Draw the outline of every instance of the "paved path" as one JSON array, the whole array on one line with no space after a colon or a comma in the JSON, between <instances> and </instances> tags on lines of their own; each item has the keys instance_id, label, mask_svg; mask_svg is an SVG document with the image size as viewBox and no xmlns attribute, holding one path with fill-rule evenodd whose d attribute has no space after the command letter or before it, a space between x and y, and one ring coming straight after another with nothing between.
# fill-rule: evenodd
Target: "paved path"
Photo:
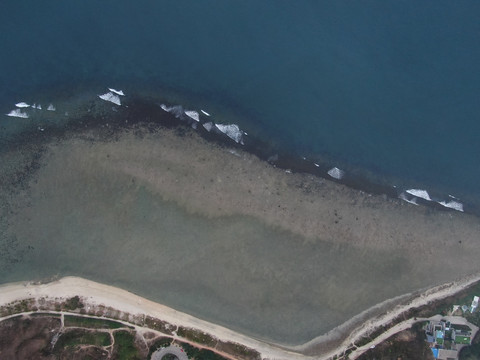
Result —
<instances>
[{"instance_id":1,"label":"paved path","mask_svg":"<svg viewBox=\"0 0 480 360\"><path fill-rule=\"evenodd\" d=\"M168 354L172 354L176 356L179 360L188 360L188 358L184 351L179 347L175 346L168 346L170 347L163 348L156 351L152 354L151 359L152 360L161 360L163 356L167 355Z\"/></svg>"}]
</instances>

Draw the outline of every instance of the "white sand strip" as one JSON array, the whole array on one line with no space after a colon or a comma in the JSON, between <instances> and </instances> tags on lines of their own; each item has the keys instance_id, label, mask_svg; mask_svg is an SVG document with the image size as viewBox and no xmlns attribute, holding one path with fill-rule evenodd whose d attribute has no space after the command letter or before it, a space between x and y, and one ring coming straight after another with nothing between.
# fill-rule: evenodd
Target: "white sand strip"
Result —
<instances>
[{"instance_id":1,"label":"white sand strip","mask_svg":"<svg viewBox=\"0 0 480 360\"><path fill-rule=\"evenodd\" d=\"M45 297L66 299L77 295L86 299L91 304L110 306L118 310L132 314L147 314L175 325L179 325L194 328L210 334L224 341L236 342L257 350L261 353L263 358L282 360L311 359L311 357L303 356L254 339L220 326L202 320L160 304L153 302L122 289L76 277L66 277L57 281L45 284L37 285L28 282L7 284L0 286L0 306L4 305L16 300Z\"/></svg>"}]
</instances>

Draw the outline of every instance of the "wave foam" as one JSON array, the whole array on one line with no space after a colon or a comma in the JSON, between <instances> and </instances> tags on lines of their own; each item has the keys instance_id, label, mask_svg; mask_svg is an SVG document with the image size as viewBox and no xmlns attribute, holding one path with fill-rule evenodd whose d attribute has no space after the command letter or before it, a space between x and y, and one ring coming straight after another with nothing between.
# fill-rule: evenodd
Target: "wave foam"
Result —
<instances>
[{"instance_id":1,"label":"wave foam","mask_svg":"<svg viewBox=\"0 0 480 360\"><path fill-rule=\"evenodd\" d=\"M19 108L26 108L30 107L30 105L24 102L18 102L20 103L16 103L15 106Z\"/></svg>"},{"instance_id":2,"label":"wave foam","mask_svg":"<svg viewBox=\"0 0 480 360\"><path fill-rule=\"evenodd\" d=\"M212 130L213 126L214 126L212 122L206 122L208 123L204 123L203 126L209 133Z\"/></svg>"},{"instance_id":3,"label":"wave foam","mask_svg":"<svg viewBox=\"0 0 480 360\"><path fill-rule=\"evenodd\" d=\"M400 199L405 201L411 204L416 205L418 206L417 199L415 196L411 197L412 198L407 197L407 196L406 192L402 192L399 196Z\"/></svg>"},{"instance_id":4,"label":"wave foam","mask_svg":"<svg viewBox=\"0 0 480 360\"><path fill-rule=\"evenodd\" d=\"M20 109L16 109L11 111L7 114L6 115L10 117L27 118L29 118L29 116L26 112L22 112Z\"/></svg>"},{"instance_id":5,"label":"wave foam","mask_svg":"<svg viewBox=\"0 0 480 360\"><path fill-rule=\"evenodd\" d=\"M49 111L56 111L56 109L54 105L52 104L50 104L47 109Z\"/></svg>"},{"instance_id":6,"label":"wave foam","mask_svg":"<svg viewBox=\"0 0 480 360\"><path fill-rule=\"evenodd\" d=\"M462 212L464 211L463 206L463 204L457 201L451 200L447 202L445 201L443 201L437 202L441 205L445 207L449 208Z\"/></svg>"},{"instance_id":7,"label":"wave foam","mask_svg":"<svg viewBox=\"0 0 480 360\"><path fill-rule=\"evenodd\" d=\"M185 119L185 113L183 108L181 105L177 105L169 107L166 105L165 104L161 104L160 107L165 111L174 115L175 117L180 119L183 120Z\"/></svg>"},{"instance_id":8,"label":"wave foam","mask_svg":"<svg viewBox=\"0 0 480 360\"><path fill-rule=\"evenodd\" d=\"M187 116L194 120L198 122L200 121L199 114L197 111L186 110L184 111Z\"/></svg>"},{"instance_id":9,"label":"wave foam","mask_svg":"<svg viewBox=\"0 0 480 360\"><path fill-rule=\"evenodd\" d=\"M426 190L416 189L409 189L405 191L407 193L417 197L425 199L425 200L432 201L432 200L430 197L430 196Z\"/></svg>"},{"instance_id":10,"label":"wave foam","mask_svg":"<svg viewBox=\"0 0 480 360\"><path fill-rule=\"evenodd\" d=\"M117 90L112 88L108 88L109 91L116 94L121 96L125 96L125 95L123 91L124 90Z\"/></svg>"},{"instance_id":11,"label":"wave foam","mask_svg":"<svg viewBox=\"0 0 480 360\"><path fill-rule=\"evenodd\" d=\"M239 143L243 144L243 133L236 124L226 124L228 125L222 124L215 124L215 127L220 131L236 142Z\"/></svg>"},{"instance_id":12,"label":"wave foam","mask_svg":"<svg viewBox=\"0 0 480 360\"><path fill-rule=\"evenodd\" d=\"M327 172L331 177L336 179L339 180L343 178L346 172L336 167L334 167Z\"/></svg>"},{"instance_id":13,"label":"wave foam","mask_svg":"<svg viewBox=\"0 0 480 360\"><path fill-rule=\"evenodd\" d=\"M100 99L104 100L105 101L111 102L115 104L120 106L121 104L120 98L118 95L111 93L113 92L109 92L107 93L102 95L98 95Z\"/></svg>"}]
</instances>

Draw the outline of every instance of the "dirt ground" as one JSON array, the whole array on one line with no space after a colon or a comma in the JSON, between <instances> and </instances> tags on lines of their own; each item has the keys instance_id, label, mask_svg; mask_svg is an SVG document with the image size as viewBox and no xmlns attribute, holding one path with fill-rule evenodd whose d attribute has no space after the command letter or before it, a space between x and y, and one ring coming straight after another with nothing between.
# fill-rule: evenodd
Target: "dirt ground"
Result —
<instances>
[{"instance_id":1,"label":"dirt ground","mask_svg":"<svg viewBox=\"0 0 480 360\"><path fill-rule=\"evenodd\" d=\"M62 326L60 316L43 314L39 316L21 315L0 322L0 359L17 360L81 360L86 359L95 360L118 359L141 360L149 358L153 352L172 343L171 338L152 333L139 332L126 327L112 329L107 326L103 327ZM184 342L176 341L174 346L181 346L192 358L194 353L197 359L212 360L225 360L227 359L211 351L205 350L204 346L196 347Z\"/></svg>"},{"instance_id":2,"label":"dirt ground","mask_svg":"<svg viewBox=\"0 0 480 360\"><path fill-rule=\"evenodd\" d=\"M405 330L395 335L378 345L373 349L369 350L356 359L359 360L434 360L433 354L426 341L424 333L420 326L416 326L411 329Z\"/></svg>"},{"instance_id":3,"label":"dirt ground","mask_svg":"<svg viewBox=\"0 0 480 360\"><path fill-rule=\"evenodd\" d=\"M59 331L61 326L60 319L51 317L41 318L27 318L20 317L7 320L0 323L0 358L5 359L56 359L56 357L50 354L52 340Z\"/></svg>"}]
</instances>

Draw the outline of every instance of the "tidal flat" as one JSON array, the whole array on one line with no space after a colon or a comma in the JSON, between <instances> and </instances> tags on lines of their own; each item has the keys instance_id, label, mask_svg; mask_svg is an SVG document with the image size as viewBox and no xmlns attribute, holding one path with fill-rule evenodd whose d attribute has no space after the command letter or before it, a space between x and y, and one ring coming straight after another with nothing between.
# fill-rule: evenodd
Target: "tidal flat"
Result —
<instances>
[{"instance_id":1,"label":"tidal flat","mask_svg":"<svg viewBox=\"0 0 480 360\"><path fill-rule=\"evenodd\" d=\"M1 194L0 283L42 279L54 276L76 275L124 288L163 304L264 340L291 345L299 345L330 331L375 305L389 299L467 276L480 270L479 220L472 215L411 205L398 200L366 193L312 175L286 172L238 148L205 140L195 130L182 126L172 128L140 123L136 126L119 130L105 139L95 127L78 128L67 136L50 136L39 146L27 144L11 147L1 153Z\"/></svg>"}]
</instances>

